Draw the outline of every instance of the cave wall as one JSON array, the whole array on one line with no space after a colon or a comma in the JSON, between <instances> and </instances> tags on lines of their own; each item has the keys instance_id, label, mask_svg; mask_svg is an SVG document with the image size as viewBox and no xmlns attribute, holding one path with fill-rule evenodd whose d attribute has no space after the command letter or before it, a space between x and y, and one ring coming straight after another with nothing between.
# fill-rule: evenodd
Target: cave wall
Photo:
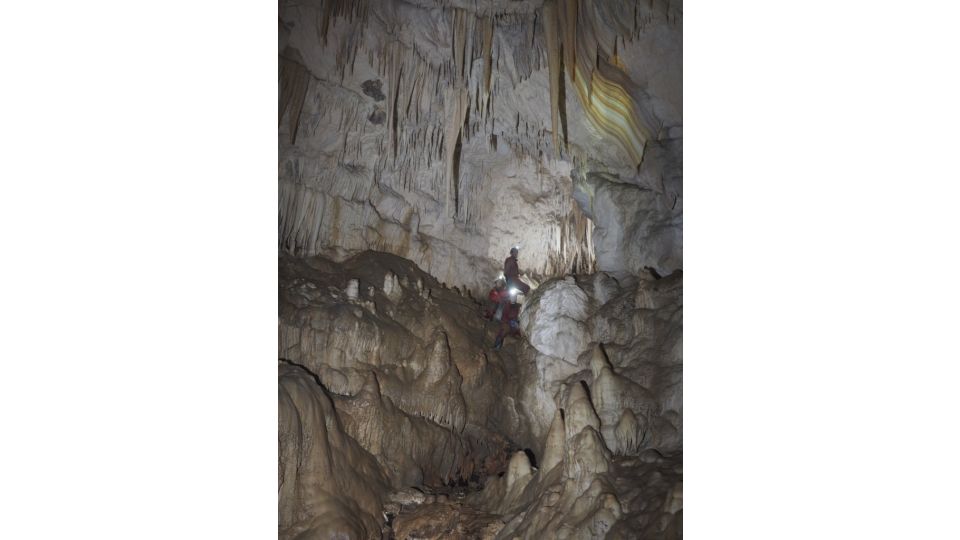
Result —
<instances>
[{"instance_id":1,"label":"cave wall","mask_svg":"<svg viewBox=\"0 0 960 540\"><path fill-rule=\"evenodd\" d=\"M498 516L499 537L633 537L677 537L682 517L682 11L680 2L578 0L317 0L301 2L280 3L279 84L278 244L280 248L279 354L284 374L314 379L314 394L297 393L286 410L321 410L329 451L319 455L293 441L281 455L281 475L298 454L324 462L358 450L365 465L328 480L312 465L303 471L303 491L281 491L281 534L293 536L309 530L341 530L350 535L374 536L371 510L425 497L412 488L486 481L469 506ZM520 245L520 268L534 288L526 298L520 322L524 338L509 338L503 351L489 350L497 327L479 317L478 306L512 246ZM326 510L329 484L349 481L367 485L352 495L353 506ZM281 416L281 438L297 425Z\"/></svg>"},{"instance_id":2,"label":"cave wall","mask_svg":"<svg viewBox=\"0 0 960 540\"><path fill-rule=\"evenodd\" d=\"M323 255L339 261L367 249L392 253L410 259L443 282L483 294L512 246L521 245L521 267L536 282L573 272L637 272L648 266L663 274L682 267L680 152L682 144L681 5L661 2L519 2L329 1L280 2L279 247L299 256Z\"/></svg>"}]
</instances>

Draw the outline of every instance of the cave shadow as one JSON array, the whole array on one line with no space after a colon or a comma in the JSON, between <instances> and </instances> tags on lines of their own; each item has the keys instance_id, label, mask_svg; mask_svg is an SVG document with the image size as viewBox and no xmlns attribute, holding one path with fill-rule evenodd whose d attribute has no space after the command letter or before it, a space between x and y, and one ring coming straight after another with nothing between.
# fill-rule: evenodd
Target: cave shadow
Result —
<instances>
[{"instance_id":1,"label":"cave shadow","mask_svg":"<svg viewBox=\"0 0 960 540\"><path fill-rule=\"evenodd\" d=\"M523 450L527 457L530 463L531 467L538 468L536 457L533 451L529 448L524 448Z\"/></svg>"}]
</instances>

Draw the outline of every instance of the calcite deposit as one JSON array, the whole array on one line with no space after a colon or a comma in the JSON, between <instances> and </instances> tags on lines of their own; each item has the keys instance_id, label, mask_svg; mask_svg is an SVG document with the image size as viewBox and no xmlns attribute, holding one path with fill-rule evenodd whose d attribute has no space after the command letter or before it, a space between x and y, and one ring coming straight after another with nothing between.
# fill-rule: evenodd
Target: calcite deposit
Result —
<instances>
[{"instance_id":1,"label":"calcite deposit","mask_svg":"<svg viewBox=\"0 0 960 540\"><path fill-rule=\"evenodd\" d=\"M431 530L435 520L449 521L451 511L480 520L483 530L536 538L535 531L591 537L615 528L622 518L658 536L675 522L660 515L663 507L672 508L671 517L682 509L679 466L682 426L681 276L636 278L627 286L604 274L559 278L544 283L528 298L521 320L525 335L496 352L489 348L498 326L481 318L478 304L461 290L448 288L404 258L368 251L340 263L317 257L306 259L280 256L281 460L281 533L319 528L346 530L336 523L357 523L350 537L376 537L394 514L406 526L417 523ZM440 511L423 497L407 495L405 505L390 504L390 493L471 485L483 489ZM357 485L356 502L320 502L340 484ZM652 471L671 480L633 485L622 483L625 474L641 478ZM564 336L564 340L536 340L540 334ZM328 468L313 466L299 454L310 456ZM658 506L648 501L647 496L665 498ZM338 460L362 466L338 466Z\"/></svg>"},{"instance_id":2,"label":"calcite deposit","mask_svg":"<svg viewBox=\"0 0 960 540\"><path fill-rule=\"evenodd\" d=\"M682 537L682 3L661 0L281 0L279 12L278 202L279 534L281 538L678 538ZM513 246L519 247L519 268L532 290L520 298L519 336L508 336L502 350L491 349L500 324L485 319L486 296Z\"/></svg>"},{"instance_id":3,"label":"calcite deposit","mask_svg":"<svg viewBox=\"0 0 960 540\"><path fill-rule=\"evenodd\" d=\"M338 261L367 249L399 254L444 282L482 293L512 245L522 245L524 268L539 279L569 272L626 271L649 267L664 275L682 266L682 40L682 6L672 1L511 1L290 0L280 2L280 83L279 244L284 250L303 256L320 254Z\"/></svg>"}]
</instances>

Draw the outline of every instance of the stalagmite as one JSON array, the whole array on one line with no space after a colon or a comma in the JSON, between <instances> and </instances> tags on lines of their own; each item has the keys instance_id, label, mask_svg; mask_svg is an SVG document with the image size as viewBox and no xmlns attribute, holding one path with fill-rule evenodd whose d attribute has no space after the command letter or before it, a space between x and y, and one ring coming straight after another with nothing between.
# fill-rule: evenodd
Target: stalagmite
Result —
<instances>
[{"instance_id":1,"label":"stalagmite","mask_svg":"<svg viewBox=\"0 0 960 540\"><path fill-rule=\"evenodd\" d=\"M347 297L351 300L355 300L358 298L359 288L359 282L355 279L350 279L347 285L346 292Z\"/></svg>"},{"instance_id":2,"label":"stalagmite","mask_svg":"<svg viewBox=\"0 0 960 540\"><path fill-rule=\"evenodd\" d=\"M663 508L665 512L674 514L681 510L683 506L682 486L682 482L679 482L673 486L668 495Z\"/></svg>"},{"instance_id":3,"label":"stalagmite","mask_svg":"<svg viewBox=\"0 0 960 540\"><path fill-rule=\"evenodd\" d=\"M555 414L546 438L545 448L543 454L540 466L542 471L548 472L558 464L562 462L564 450L564 436L565 430L561 411L557 410Z\"/></svg>"},{"instance_id":4,"label":"stalagmite","mask_svg":"<svg viewBox=\"0 0 960 540\"><path fill-rule=\"evenodd\" d=\"M624 410L622 415L616 426L616 450L619 455L629 455L637 452L641 443L640 428L638 421L632 410L628 408Z\"/></svg>"},{"instance_id":5,"label":"stalagmite","mask_svg":"<svg viewBox=\"0 0 960 540\"><path fill-rule=\"evenodd\" d=\"M585 429L589 427L596 431L600 431L600 420L595 411L586 391L583 383L577 382L570 387L565 410L565 419L564 417L566 439L569 441Z\"/></svg>"},{"instance_id":6,"label":"stalagmite","mask_svg":"<svg viewBox=\"0 0 960 540\"><path fill-rule=\"evenodd\" d=\"M396 302L400 300L403 294L403 290L397 276L391 271L389 271L385 274L383 288L384 294L394 302Z\"/></svg>"},{"instance_id":7,"label":"stalagmite","mask_svg":"<svg viewBox=\"0 0 960 540\"><path fill-rule=\"evenodd\" d=\"M514 453L510 460L507 473L507 486L508 490L516 490L525 486L532 472L531 466L527 455L522 450Z\"/></svg>"},{"instance_id":8,"label":"stalagmite","mask_svg":"<svg viewBox=\"0 0 960 540\"><path fill-rule=\"evenodd\" d=\"M678 538L682 516L682 69L682 10L674 1L571 0L471 2L459 0L320 0L306 3L280 0L278 217L279 277L278 354L281 361L280 537L431 537L431 530L472 538ZM523 299L519 335L508 336L501 351L489 350L500 324L482 319L487 295L511 247L520 244L520 268L532 289Z\"/></svg>"},{"instance_id":9,"label":"stalagmite","mask_svg":"<svg viewBox=\"0 0 960 540\"><path fill-rule=\"evenodd\" d=\"M598 343L593 349L591 355L590 368L595 381L599 379L604 369L612 371L612 367L603 349L601 344Z\"/></svg>"}]
</instances>

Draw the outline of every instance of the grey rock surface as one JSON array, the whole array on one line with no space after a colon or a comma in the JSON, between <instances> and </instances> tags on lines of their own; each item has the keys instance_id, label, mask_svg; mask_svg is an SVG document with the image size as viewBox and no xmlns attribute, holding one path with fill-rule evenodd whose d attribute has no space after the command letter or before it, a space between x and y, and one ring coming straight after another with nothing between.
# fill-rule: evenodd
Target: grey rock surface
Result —
<instances>
[{"instance_id":1,"label":"grey rock surface","mask_svg":"<svg viewBox=\"0 0 960 540\"><path fill-rule=\"evenodd\" d=\"M280 537L290 538L682 538L682 289L683 241L682 3L673 1L524 0L281 0L279 8L279 132L278 195L280 412ZM490 350L498 325L479 317L486 294L513 245L520 247L519 266L532 290L523 300L519 337L509 337L501 351Z\"/></svg>"},{"instance_id":2,"label":"grey rock surface","mask_svg":"<svg viewBox=\"0 0 960 540\"><path fill-rule=\"evenodd\" d=\"M367 249L393 253L413 261L440 280L481 294L497 273L511 245L522 245L522 267L537 281L571 272L638 272L648 265L664 275L682 266L680 164L682 156L682 7L675 2L525 2L337 1L291 2L280 3L281 106L279 184L280 248L301 256L322 255L339 261Z\"/></svg>"}]
</instances>

